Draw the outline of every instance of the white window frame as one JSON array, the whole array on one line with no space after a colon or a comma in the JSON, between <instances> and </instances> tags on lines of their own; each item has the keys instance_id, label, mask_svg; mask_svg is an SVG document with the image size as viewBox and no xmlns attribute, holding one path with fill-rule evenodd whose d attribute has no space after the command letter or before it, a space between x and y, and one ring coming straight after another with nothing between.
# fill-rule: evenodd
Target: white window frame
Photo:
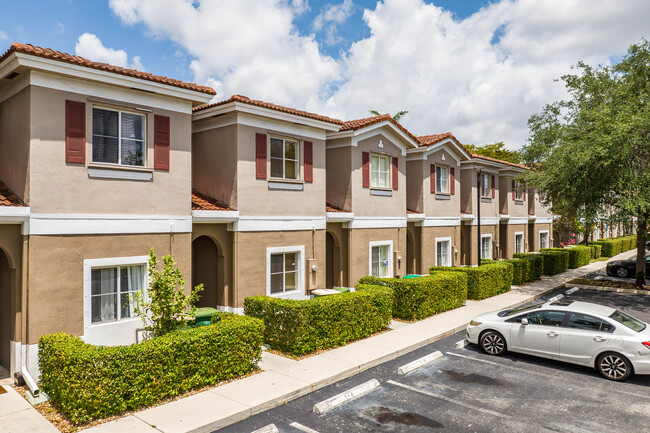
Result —
<instances>
[{"instance_id":1,"label":"white window frame","mask_svg":"<svg viewBox=\"0 0 650 433\"><path fill-rule=\"evenodd\" d=\"M515 180L515 200L518 201L523 201L524 199L524 186L519 181Z\"/></svg>"},{"instance_id":2,"label":"white window frame","mask_svg":"<svg viewBox=\"0 0 650 433\"><path fill-rule=\"evenodd\" d=\"M480 192L481 198L492 198L491 191L492 188L491 181L492 174L481 173L481 184L479 194ZM483 181L484 177L487 178L487 182L486 193L484 196L483 191Z\"/></svg>"},{"instance_id":3,"label":"white window frame","mask_svg":"<svg viewBox=\"0 0 650 433\"><path fill-rule=\"evenodd\" d=\"M525 239L524 232L515 232L514 235L514 252L517 253L524 253L525 251ZM521 251L516 251L518 250L518 246L517 237L521 235Z\"/></svg>"},{"instance_id":4,"label":"white window frame","mask_svg":"<svg viewBox=\"0 0 650 433\"><path fill-rule=\"evenodd\" d=\"M84 296L83 301L84 333L83 340L91 344L108 345L122 345L131 344L136 342L136 330L143 328L143 323L141 317L135 317L109 322L92 323L92 270L95 268L102 268L122 266L145 265L145 279L143 287L146 295L149 287L148 270L148 266L149 256L134 256L132 257L104 258L100 259L86 259L83 263L84 280L83 285L83 290Z\"/></svg>"},{"instance_id":5,"label":"white window frame","mask_svg":"<svg viewBox=\"0 0 650 433\"><path fill-rule=\"evenodd\" d=\"M272 297L276 297L294 299L305 299L305 247L303 244L298 246L274 247L270 247L266 249L266 295ZM298 253L297 268L298 270L296 284L297 289L290 291L285 291L281 293L271 293L271 255L281 253Z\"/></svg>"},{"instance_id":6,"label":"white window frame","mask_svg":"<svg viewBox=\"0 0 650 433\"><path fill-rule=\"evenodd\" d=\"M538 238L539 236L539 249L546 248L548 248L550 243L549 231L547 230L540 230L539 233ZM545 247L542 243L542 234L546 234L546 245Z\"/></svg>"},{"instance_id":7,"label":"white window frame","mask_svg":"<svg viewBox=\"0 0 650 433\"><path fill-rule=\"evenodd\" d=\"M275 179L295 181L301 179L301 140L287 137L274 136L270 136L268 144L269 174L271 179ZM273 159L280 159L272 156L271 149L271 144L272 140L281 140L283 144L282 165L282 177L272 176L271 163ZM286 158L286 146L287 142L292 142L297 144L297 153L295 161L296 163L296 178L290 178L286 177L286 161L291 159Z\"/></svg>"},{"instance_id":8,"label":"white window frame","mask_svg":"<svg viewBox=\"0 0 650 433\"><path fill-rule=\"evenodd\" d=\"M435 178L436 183L435 188L436 186L436 193L447 194L449 193L449 173L450 171L448 166L444 165L440 165L436 164L435 171L436 169L436 180ZM445 173L443 177L442 175L443 169Z\"/></svg>"},{"instance_id":9,"label":"white window frame","mask_svg":"<svg viewBox=\"0 0 650 433\"><path fill-rule=\"evenodd\" d=\"M435 238L435 266L443 266L442 264L438 263L438 244L444 242L448 242L447 258L448 264L445 266L453 266L452 259L452 246L451 237L444 237L440 238Z\"/></svg>"},{"instance_id":10,"label":"white window frame","mask_svg":"<svg viewBox=\"0 0 650 433\"><path fill-rule=\"evenodd\" d=\"M141 112L130 110L120 109L98 105L93 105L91 112L91 159L93 163L104 164L108 164L117 166L132 167L147 167L147 155L148 151L147 134L147 116ZM94 109L116 112L118 113L118 163L99 161L95 161L93 157L94 149L94 135L99 135L94 133L93 123ZM121 136L122 128L121 117L122 119L122 113L126 113L139 116L143 118L143 165L134 165L122 164L121 159L122 141L123 137Z\"/></svg>"},{"instance_id":11,"label":"white window frame","mask_svg":"<svg viewBox=\"0 0 650 433\"><path fill-rule=\"evenodd\" d=\"M493 243L492 234L484 234L482 235L481 236L481 259L490 260L494 259L493 258ZM486 239L484 238L488 238L490 239L488 252L489 252L489 257L483 257L483 239Z\"/></svg>"},{"instance_id":12,"label":"white window frame","mask_svg":"<svg viewBox=\"0 0 650 433\"><path fill-rule=\"evenodd\" d=\"M388 189L392 188L392 178L391 173L392 165L391 156L383 154L374 153L370 153L370 188L383 189ZM373 171L376 171L378 174L377 178L379 181L379 175L384 174L380 170L379 165L380 167L379 160L382 159L386 159L387 161L386 182L386 186L380 186L378 182L373 182ZM378 163L373 165L372 158L377 158Z\"/></svg>"},{"instance_id":13,"label":"white window frame","mask_svg":"<svg viewBox=\"0 0 650 433\"><path fill-rule=\"evenodd\" d=\"M369 242L369 253L368 257L369 261L369 271L367 275L372 276L372 251L373 247L388 246L388 275L380 278L392 278L394 274L393 263L393 240L385 240L383 241L375 241Z\"/></svg>"}]
</instances>

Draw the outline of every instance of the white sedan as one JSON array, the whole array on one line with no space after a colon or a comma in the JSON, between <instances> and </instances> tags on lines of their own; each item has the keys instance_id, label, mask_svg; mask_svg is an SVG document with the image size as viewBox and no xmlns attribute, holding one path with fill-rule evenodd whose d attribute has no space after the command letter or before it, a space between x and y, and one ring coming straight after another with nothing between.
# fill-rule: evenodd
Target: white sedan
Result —
<instances>
[{"instance_id":1,"label":"white sedan","mask_svg":"<svg viewBox=\"0 0 650 433\"><path fill-rule=\"evenodd\" d=\"M521 308L483 314L474 318L467 327L467 338L470 343L477 344L489 355L500 355L508 351L523 353L596 368L605 378L618 381L626 380L631 374L650 374L650 329L647 324L613 308L591 303L565 300L557 300Z\"/></svg>"}]
</instances>

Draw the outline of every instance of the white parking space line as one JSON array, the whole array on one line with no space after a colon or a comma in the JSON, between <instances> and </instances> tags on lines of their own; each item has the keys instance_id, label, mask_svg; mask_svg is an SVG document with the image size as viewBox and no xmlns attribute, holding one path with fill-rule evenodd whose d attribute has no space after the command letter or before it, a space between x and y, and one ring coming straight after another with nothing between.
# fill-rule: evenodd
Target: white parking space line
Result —
<instances>
[{"instance_id":1,"label":"white parking space line","mask_svg":"<svg viewBox=\"0 0 650 433\"><path fill-rule=\"evenodd\" d=\"M583 385L586 385L586 381L590 381L593 383L601 383L603 381L610 383L613 388L621 384L605 380L607 379L593 378L589 378L582 376L580 379L566 376L568 375L561 375L561 370L554 369L553 372L541 372L535 371L525 368L509 365L477 358L472 356L468 356L451 352L446 352L446 355L462 358L486 364L493 365L523 372L529 375L535 375L547 378L551 375L557 376L556 379L563 381L569 381ZM619 393L635 397L640 397L646 399L650 399L650 395L640 394L628 391L617 389L612 389L613 392ZM550 368L552 367L547 367L541 366L545 368Z\"/></svg>"},{"instance_id":2,"label":"white parking space line","mask_svg":"<svg viewBox=\"0 0 650 433\"><path fill-rule=\"evenodd\" d=\"M438 359L442 358L443 354L439 351L436 351L432 353L402 366L398 368L398 374L404 375L431 363Z\"/></svg>"},{"instance_id":3,"label":"white parking space line","mask_svg":"<svg viewBox=\"0 0 650 433\"><path fill-rule=\"evenodd\" d=\"M349 401L369 393L381 387L379 382L375 379L372 379L351 389L314 405L313 412L318 414L322 414Z\"/></svg>"},{"instance_id":4,"label":"white parking space line","mask_svg":"<svg viewBox=\"0 0 650 433\"><path fill-rule=\"evenodd\" d=\"M269 424L269 425L263 427L252 432L250 433L279 433L279 431L277 427L273 424Z\"/></svg>"},{"instance_id":5,"label":"white parking space line","mask_svg":"<svg viewBox=\"0 0 650 433\"><path fill-rule=\"evenodd\" d=\"M462 349L466 347L469 343L470 342L466 339L464 339L462 340L457 342L454 346L455 349Z\"/></svg>"},{"instance_id":6,"label":"white parking space line","mask_svg":"<svg viewBox=\"0 0 650 433\"><path fill-rule=\"evenodd\" d=\"M291 422L293 423L289 424L290 426L295 428L306 433L319 433L319 432L315 430L301 424L297 422Z\"/></svg>"},{"instance_id":7,"label":"white parking space line","mask_svg":"<svg viewBox=\"0 0 650 433\"><path fill-rule=\"evenodd\" d=\"M578 287L574 287L570 289L566 291L565 290L565 295L569 295L579 290L579 288Z\"/></svg>"}]
</instances>

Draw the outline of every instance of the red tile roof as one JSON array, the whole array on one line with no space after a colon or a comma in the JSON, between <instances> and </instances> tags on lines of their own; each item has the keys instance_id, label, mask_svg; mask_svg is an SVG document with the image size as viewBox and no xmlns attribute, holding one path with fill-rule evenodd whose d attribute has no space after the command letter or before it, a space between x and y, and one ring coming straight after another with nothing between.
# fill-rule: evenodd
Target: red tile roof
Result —
<instances>
[{"instance_id":1,"label":"red tile roof","mask_svg":"<svg viewBox=\"0 0 650 433\"><path fill-rule=\"evenodd\" d=\"M0 206L5 206L24 207L25 205L5 184L0 181Z\"/></svg>"},{"instance_id":2,"label":"red tile roof","mask_svg":"<svg viewBox=\"0 0 650 433\"><path fill-rule=\"evenodd\" d=\"M326 204L326 212L344 213L348 213L349 212L344 210L329 204Z\"/></svg>"},{"instance_id":3,"label":"red tile roof","mask_svg":"<svg viewBox=\"0 0 650 433\"><path fill-rule=\"evenodd\" d=\"M207 196L194 190L192 192L192 210L205 210L228 211L232 211L233 209L228 207L217 200Z\"/></svg>"},{"instance_id":4,"label":"red tile roof","mask_svg":"<svg viewBox=\"0 0 650 433\"><path fill-rule=\"evenodd\" d=\"M361 129L384 121L388 121L393 124L402 131L413 140L418 143L418 138L412 134L398 122L389 115L391 114L385 114L383 115L370 117L343 122L343 125L340 131L345 131L350 130L352 131Z\"/></svg>"},{"instance_id":5,"label":"red tile roof","mask_svg":"<svg viewBox=\"0 0 650 433\"><path fill-rule=\"evenodd\" d=\"M490 157L482 155L476 154L471 154L472 158L476 158L500 163L528 170L529 168L528 166L521 164L514 163L507 161L505 161Z\"/></svg>"},{"instance_id":6,"label":"red tile roof","mask_svg":"<svg viewBox=\"0 0 650 433\"><path fill-rule=\"evenodd\" d=\"M230 98L216 103L202 105L192 109L195 112L226 104L233 102L238 102L261 107L286 113L300 116L334 124L339 125L343 123L341 120L332 118L325 116L279 105L258 100L253 100L245 96L239 95L234 95Z\"/></svg>"},{"instance_id":7,"label":"red tile roof","mask_svg":"<svg viewBox=\"0 0 650 433\"><path fill-rule=\"evenodd\" d=\"M448 138L454 138L458 142L450 131L445 133L426 135L418 137L419 145L420 147L424 147L432 145L444 140Z\"/></svg>"},{"instance_id":8,"label":"red tile roof","mask_svg":"<svg viewBox=\"0 0 650 433\"><path fill-rule=\"evenodd\" d=\"M203 86L149 73L98 62L94 62L86 58L32 45L19 43L15 42L0 58L0 64L14 52L32 55L49 59L78 65L90 68L128 76L158 83L182 88L212 95L216 95L216 91L210 87Z\"/></svg>"}]
</instances>

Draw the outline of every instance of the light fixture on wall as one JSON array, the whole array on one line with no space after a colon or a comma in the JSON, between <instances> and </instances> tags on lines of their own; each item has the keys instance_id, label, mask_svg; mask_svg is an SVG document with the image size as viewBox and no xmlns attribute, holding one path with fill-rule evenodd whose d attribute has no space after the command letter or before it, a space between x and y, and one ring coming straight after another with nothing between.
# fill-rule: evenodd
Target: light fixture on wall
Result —
<instances>
[{"instance_id":1,"label":"light fixture on wall","mask_svg":"<svg viewBox=\"0 0 650 433\"><path fill-rule=\"evenodd\" d=\"M380 138L378 145L379 148L382 149L384 148L384 145L381 139Z\"/></svg>"}]
</instances>

